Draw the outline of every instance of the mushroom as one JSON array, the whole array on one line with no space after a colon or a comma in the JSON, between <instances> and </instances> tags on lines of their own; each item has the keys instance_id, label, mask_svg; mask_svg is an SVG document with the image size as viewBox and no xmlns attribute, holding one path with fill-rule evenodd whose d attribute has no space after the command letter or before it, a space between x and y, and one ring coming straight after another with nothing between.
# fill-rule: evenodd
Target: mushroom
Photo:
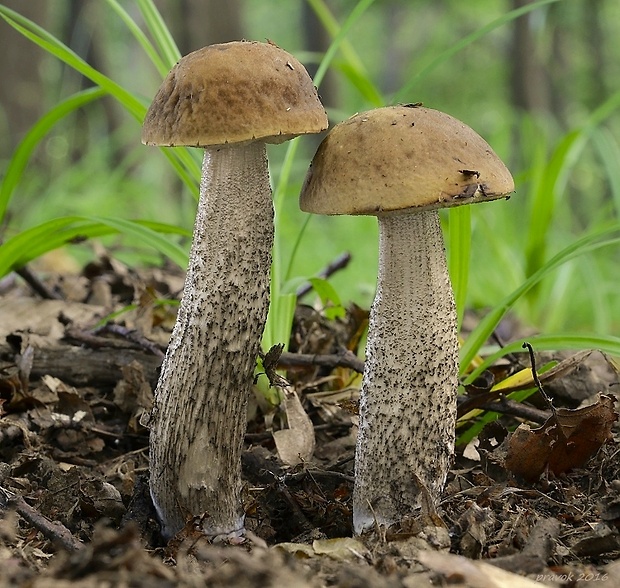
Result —
<instances>
[{"instance_id":1,"label":"mushroom","mask_svg":"<svg viewBox=\"0 0 620 588\"><path fill-rule=\"evenodd\" d=\"M274 44L242 41L208 46L183 57L166 76L145 117L141 141L147 145L170 146L184 145L204 148L199 201L182 299L156 390L153 409L146 423L150 429L150 492L162 526L162 534L168 538L180 530L193 517L203 515L202 529L208 536L242 534L244 521L241 499L241 453L246 421L246 406L269 303L269 284L273 230L273 208L265 143L279 143L301 134L316 133L327 128L327 117L308 73L297 59Z\"/></svg>"},{"instance_id":2,"label":"mushroom","mask_svg":"<svg viewBox=\"0 0 620 588\"><path fill-rule=\"evenodd\" d=\"M456 402L458 383L458 347L455 305L447 268L438 209L507 197L515 189L511 175L489 145L473 130L446 114L416 104L381 108L356 115L334 127L318 147L302 188L299 204L304 211L322 214L377 215L379 227L379 268L376 294L371 310L366 351L366 363L360 395L359 428L356 450L353 520L354 530L359 534L376 523L391 526L414 514L427 497L435 505L445 484L454 449Z\"/></svg>"}]
</instances>

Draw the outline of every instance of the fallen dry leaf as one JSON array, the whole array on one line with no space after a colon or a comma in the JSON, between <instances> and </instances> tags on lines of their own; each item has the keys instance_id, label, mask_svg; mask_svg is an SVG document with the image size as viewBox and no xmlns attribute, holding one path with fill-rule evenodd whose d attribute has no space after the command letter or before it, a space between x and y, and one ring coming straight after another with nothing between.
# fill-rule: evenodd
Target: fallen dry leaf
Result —
<instances>
[{"instance_id":1,"label":"fallen dry leaf","mask_svg":"<svg viewBox=\"0 0 620 588\"><path fill-rule=\"evenodd\" d=\"M614 408L614 398L602 394L594 404L574 410L562 408L558 409L541 427L533 430L526 424L520 425L509 439L505 467L513 473L531 481L536 480L547 468L557 475L584 464L602 445L612 439L611 429L618 416Z\"/></svg>"},{"instance_id":2,"label":"fallen dry leaf","mask_svg":"<svg viewBox=\"0 0 620 588\"><path fill-rule=\"evenodd\" d=\"M353 561L370 559L370 553L363 543L353 538L343 537L344 538L324 539L313 541L312 546L315 554L320 555L326 555L336 560L341 561L346 560Z\"/></svg>"},{"instance_id":3,"label":"fallen dry leaf","mask_svg":"<svg viewBox=\"0 0 620 588\"><path fill-rule=\"evenodd\" d=\"M532 588L541 587L540 583L530 579L513 573L479 560L471 560L462 556L429 550L420 552L416 557L424 566L444 576L448 583L453 584L465 585L469 588Z\"/></svg>"},{"instance_id":4,"label":"fallen dry leaf","mask_svg":"<svg viewBox=\"0 0 620 588\"><path fill-rule=\"evenodd\" d=\"M311 546L303 543L287 542L277 544L273 547L294 555L299 558L309 558L319 556L326 556L337 561L364 561L371 558L370 553L366 546L356 539L348 537L340 537L338 538L314 540Z\"/></svg>"},{"instance_id":5,"label":"fallen dry leaf","mask_svg":"<svg viewBox=\"0 0 620 588\"><path fill-rule=\"evenodd\" d=\"M298 558L303 559L307 559L313 557L315 554L314 549L309 545L301 543L291 542L282 542L274 545L272 549L285 551L285 552L293 555Z\"/></svg>"},{"instance_id":6,"label":"fallen dry leaf","mask_svg":"<svg viewBox=\"0 0 620 588\"><path fill-rule=\"evenodd\" d=\"M29 341L33 344L42 347L58 345L65 334L65 326L59 317L62 315L66 320L76 324L91 324L101 318L105 313L104 308L94 305L79 303L69 303L63 300L43 300L24 297L2 297L0 301L0 341L4 339L13 332L28 333Z\"/></svg>"},{"instance_id":7,"label":"fallen dry leaf","mask_svg":"<svg viewBox=\"0 0 620 588\"><path fill-rule=\"evenodd\" d=\"M302 405L296 392L291 388L285 389L286 397L284 404L289 428L273 432L273 437L280 458L286 465L296 465L310 459L315 449L315 438L313 425Z\"/></svg>"},{"instance_id":8,"label":"fallen dry leaf","mask_svg":"<svg viewBox=\"0 0 620 588\"><path fill-rule=\"evenodd\" d=\"M135 433L140 429L138 425L143 414L148 414L152 408L153 400L153 392L145 374L144 366L135 360L121 368L123 379L118 382L114 389L114 402L118 406L126 413L131 415L127 427L128 430Z\"/></svg>"}]
</instances>

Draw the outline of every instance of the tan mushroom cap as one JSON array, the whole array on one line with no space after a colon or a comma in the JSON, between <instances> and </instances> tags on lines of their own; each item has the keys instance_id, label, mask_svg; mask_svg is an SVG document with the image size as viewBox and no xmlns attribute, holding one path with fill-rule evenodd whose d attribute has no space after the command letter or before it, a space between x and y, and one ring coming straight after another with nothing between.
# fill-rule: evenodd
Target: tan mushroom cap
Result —
<instances>
[{"instance_id":1,"label":"tan mushroom cap","mask_svg":"<svg viewBox=\"0 0 620 588\"><path fill-rule=\"evenodd\" d=\"M384 212L407 209L434 209L504 198L514 191L514 183L510 172L484 139L466 125L445 113L415 105L405 105L380 108L356 115L334 127L321 143L314 157L301 191L300 204L302 210L320 214L355 214L376 215Z\"/></svg>"},{"instance_id":2,"label":"tan mushroom cap","mask_svg":"<svg viewBox=\"0 0 620 588\"><path fill-rule=\"evenodd\" d=\"M328 127L327 117L312 81L303 65L293 56L271 43L236 41L230 43L211 45L186 55L173 68L163 82L146 114L142 131L142 142L149 145L170 146L181 145L202 147L259 140L277 143L301 134L316 133Z\"/></svg>"}]
</instances>

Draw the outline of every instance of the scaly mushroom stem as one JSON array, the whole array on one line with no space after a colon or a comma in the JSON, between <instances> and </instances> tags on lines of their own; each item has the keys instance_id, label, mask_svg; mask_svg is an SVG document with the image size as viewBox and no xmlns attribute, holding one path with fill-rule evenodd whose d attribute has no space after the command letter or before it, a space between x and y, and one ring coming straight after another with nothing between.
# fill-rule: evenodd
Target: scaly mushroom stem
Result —
<instances>
[{"instance_id":1,"label":"scaly mushroom stem","mask_svg":"<svg viewBox=\"0 0 620 588\"><path fill-rule=\"evenodd\" d=\"M380 214L379 272L376 296L371 310L364 376L361 390L359 435L357 440L353 515L355 532L359 533L377 523L388 525L401 521L404 516L413 514L420 503L420 482L427 489L432 500L436 501L444 486L454 448L458 363L458 349L455 306L446 263L442 234L437 211Z\"/></svg>"},{"instance_id":2,"label":"scaly mushroom stem","mask_svg":"<svg viewBox=\"0 0 620 588\"><path fill-rule=\"evenodd\" d=\"M151 494L162 524L164 536L169 537L180 530L192 516L205 514L204 531L211 536L242 532L244 523L240 497L241 483L240 457L246 424L246 410L253 379L253 373L268 309L270 263L273 238L273 207L264 142L254 142L246 145L206 149L204 157L198 209L183 295L155 396L155 403L150 422Z\"/></svg>"}]
</instances>

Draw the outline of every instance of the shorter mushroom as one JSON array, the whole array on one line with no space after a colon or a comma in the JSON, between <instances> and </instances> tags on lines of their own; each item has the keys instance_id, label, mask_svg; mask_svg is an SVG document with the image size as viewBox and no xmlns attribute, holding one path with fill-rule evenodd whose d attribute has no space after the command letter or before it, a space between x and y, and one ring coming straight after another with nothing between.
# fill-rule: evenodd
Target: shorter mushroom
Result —
<instances>
[{"instance_id":1,"label":"shorter mushroom","mask_svg":"<svg viewBox=\"0 0 620 588\"><path fill-rule=\"evenodd\" d=\"M240 456L246 424L246 409L269 302L269 284L273 231L273 209L265 143L278 143L302 134L319 132L327 127L327 117L308 73L298 60L272 43L233 42L206 47L182 58L165 78L144 119L142 142L162 146L184 145L204 148L200 196L183 295L155 395L154 405L148 424L150 428L150 491L166 537L176 534L192 517L203 516L202 528L207 535L240 534L243 530Z\"/></svg>"},{"instance_id":2,"label":"shorter mushroom","mask_svg":"<svg viewBox=\"0 0 620 588\"><path fill-rule=\"evenodd\" d=\"M353 520L356 534L375 524L392 525L415 513L423 493L436 503L444 486L454 450L456 400L458 385L458 345L455 306L447 267L438 209L505 198L515 189L509 171L487 143L469 127L446 114L414 104L381 108L354 116L335 126L318 147L301 192L300 204L303 211L324 214L377 215L379 226L379 271L376 294L371 311L359 411L360 422L356 451Z\"/></svg>"}]
</instances>

